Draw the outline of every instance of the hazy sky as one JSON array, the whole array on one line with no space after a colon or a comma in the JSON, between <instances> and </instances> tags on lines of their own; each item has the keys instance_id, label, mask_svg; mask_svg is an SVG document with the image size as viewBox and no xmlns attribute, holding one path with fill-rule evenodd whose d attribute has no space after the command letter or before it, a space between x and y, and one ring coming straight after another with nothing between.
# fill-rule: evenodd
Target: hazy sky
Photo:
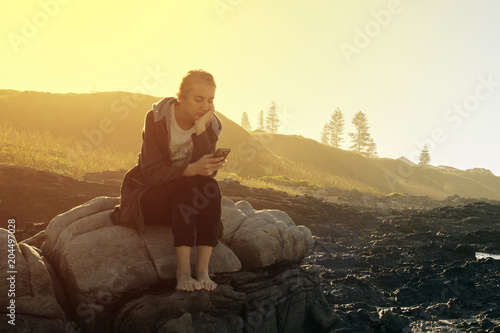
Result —
<instances>
[{"instance_id":1,"label":"hazy sky","mask_svg":"<svg viewBox=\"0 0 500 333\"><path fill-rule=\"evenodd\" d=\"M278 103L281 122L280 133L301 135L319 140L322 127L337 106L342 110L346 119L346 132L353 131L351 119L360 110L366 114L380 157L396 158L403 155L415 161L424 143L431 147L431 165L451 165L463 169L475 167L487 168L500 175L499 145L500 141L500 39L500 1L420 0L383 1L207 0L190 1L144 0L139 2L83 0L24 0L17 2L3 2L0 6L1 42L0 88L56 92L137 91L156 96L174 96L181 78L189 69L204 68L214 75L218 86L215 103L218 110L239 124L243 111L247 112L255 129L259 111L267 109L272 100ZM346 133L344 147L351 144Z\"/></svg>"}]
</instances>

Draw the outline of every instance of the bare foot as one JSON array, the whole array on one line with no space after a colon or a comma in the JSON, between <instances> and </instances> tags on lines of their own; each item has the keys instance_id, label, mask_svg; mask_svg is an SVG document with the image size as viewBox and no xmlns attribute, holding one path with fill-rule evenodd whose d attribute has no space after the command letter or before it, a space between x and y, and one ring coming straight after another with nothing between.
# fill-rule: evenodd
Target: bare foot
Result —
<instances>
[{"instance_id":1,"label":"bare foot","mask_svg":"<svg viewBox=\"0 0 500 333\"><path fill-rule=\"evenodd\" d=\"M178 276L177 277L177 284L175 289L178 290L184 291L188 291L192 292L193 291L202 289L202 286L200 282L192 278L190 275L186 274L182 274Z\"/></svg>"},{"instance_id":2,"label":"bare foot","mask_svg":"<svg viewBox=\"0 0 500 333\"><path fill-rule=\"evenodd\" d=\"M197 279L201 285L202 288L208 291L212 291L216 289L217 285L214 281L211 280L207 271L201 271L197 272Z\"/></svg>"}]
</instances>

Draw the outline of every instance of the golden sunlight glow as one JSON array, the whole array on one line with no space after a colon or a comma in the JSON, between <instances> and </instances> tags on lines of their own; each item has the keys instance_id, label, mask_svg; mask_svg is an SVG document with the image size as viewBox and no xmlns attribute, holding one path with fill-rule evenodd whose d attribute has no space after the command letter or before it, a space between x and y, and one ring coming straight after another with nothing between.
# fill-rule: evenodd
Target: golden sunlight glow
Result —
<instances>
[{"instance_id":1,"label":"golden sunlight glow","mask_svg":"<svg viewBox=\"0 0 500 333\"><path fill-rule=\"evenodd\" d=\"M217 109L236 122L240 121L243 112L247 112L252 123L256 124L259 110L266 110L272 101L276 101L283 120L279 132L287 134L299 134L319 140L321 128L337 106L345 113L347 124L360 109L366 113L381 155L395 158L422 149L417 144L432 136L433 129L442 128L448 139L433 152L434 162L465 168L473 167L472 163L493 169L494 165L475 149L478 137L490 132L483 127L497 123L491 118L500 102L496 92L470 117L463 116L458 131L444 117L446 110L463 101L473 92L480 79L500 78L497 58L500 54L496 37L498 22L493 13L498 12L499 4L458 4L448 0L437 3L429 0L416 2L399 0L355 1L296 1L234 0L182 1L148 0L132 4L121 1L31 0L5 3L0 8L2 23L0 46L3 50L0 89L87 93L97 91L118 91L141 92L158 97L175 95L180 78L190 69L203 68L214 74L218 87L215 102ZM463 159L458 152L461 148L468 150L473 158ZM410 140L398 139L409 134ZM487 142L498 140L492 136Z\"/></svg>"}]
</instances>

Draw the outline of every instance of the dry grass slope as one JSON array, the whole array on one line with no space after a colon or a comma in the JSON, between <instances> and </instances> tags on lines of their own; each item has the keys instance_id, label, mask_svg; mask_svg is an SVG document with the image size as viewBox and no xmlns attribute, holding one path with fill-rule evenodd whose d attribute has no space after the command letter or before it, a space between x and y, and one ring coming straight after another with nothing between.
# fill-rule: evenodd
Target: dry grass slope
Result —
<instances>
[{"instance_id":1,"label":"dry grass slope","mask_svg":"<svg viewBox=\"0 0 500 333\"><path fill-rule=\"evenodd\" d=\"M136 154L116 151L100 147L93 150L88 154L77 155L67 148L75 144L74 140L54 136L49 132L42 132L26 129L15 129L9 122L3 122L0 126L0 163L24 166L39 169L51 171L77 179L82 179L83 175L88 172L96 172L107 170L127 169L135 165L137 158Z\"/></svg>"},{"instance_id":2,"label":"dry grass slope","mask_svg":"<svg viewBox=\"0 0 500 333\"><path fill-rule=\"evenodd\" d=\"M53 171L79 179L86 173L106 170L127 169L135 165L141 142L141 131L146 113L160 97L119 92L111 92L88 94L56 94L28 91L0 90L0 116L3 121L0 125L0 163L14 164ZM230 175L240 178L243 182L282 188L296 187L300 184L310 184L320 186L332 186L344 189L356 189L362 192L377 194L386 194L397 192L415 195L426 195L439 199L456 194L466 197L500 199L500 177L485 173L468 171L446 171L434 168L414 167L409 174L402 171L401 161L384 158L371 159L352 152L333 148L303 137L294 135L272 135L254 132L250 133L220 113L216 113L225 126L217 146L232 148L228 164L219 177Z\"/></svg>"}]
</instances>

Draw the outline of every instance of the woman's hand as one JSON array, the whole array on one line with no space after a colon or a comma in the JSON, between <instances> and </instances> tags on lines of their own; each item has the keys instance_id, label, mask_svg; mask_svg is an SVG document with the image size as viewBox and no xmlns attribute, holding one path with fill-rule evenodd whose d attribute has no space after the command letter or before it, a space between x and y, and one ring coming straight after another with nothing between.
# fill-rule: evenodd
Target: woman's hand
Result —
<instances>
[{"instance_id":1,"label":"woman's hand","mask_svg":"<svg viewBox=\"0 0 500 333\"><path fill-rule=\"evenodd\" d=\"M210 110L205 113L205 114L195 121L196 134L198 135L204 132L206 128L206 125L212 120L212 116L215 110L213 106Z\"/></svg>"},{"instance_id":2,"label":"woman's hand","mask_svg":"<svg viewBox=\"0 0 500 333\"><path fill-rule=\"evenodd\" d=\"M182 174L184 176L192 176L199 175L208 176L212 174L213 172L218 170L223 167L226 162L225 157L221 157L215 158L212 156L215 154L208 154L203 156L197 161L188 165Z\"/></svg>"}]
</instances>

